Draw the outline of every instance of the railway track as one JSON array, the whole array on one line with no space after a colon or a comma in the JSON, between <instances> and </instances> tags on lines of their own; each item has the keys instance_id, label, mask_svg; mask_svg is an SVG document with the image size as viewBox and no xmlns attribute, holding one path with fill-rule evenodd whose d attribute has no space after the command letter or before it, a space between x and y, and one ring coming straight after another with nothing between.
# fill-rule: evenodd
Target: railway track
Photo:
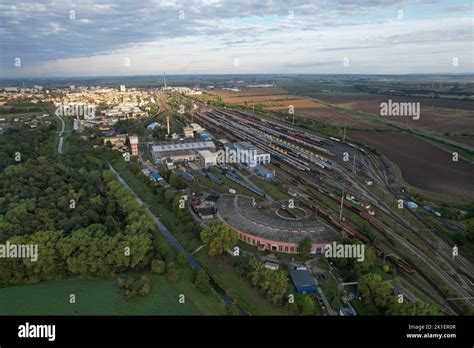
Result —
<instances>
[{"instance_id":1,"label":"railway track","mask_svg":"<svg viewBox=\"0 0 474 348\"><path fill-rule=\"evenodd\" d=\"M238 139L252 142L256 146L272 154L272 158L284 165L290 165L291 171L298 170L305 172L317 172L312 166L316 165L300 154L317 149L312 146L320 148L328 142L325 138L301 135L302 131L289 131L290 128L268 120L261 120L248 114L228 109L202 113L198 112L194 114L207 124L218 130L226 129L221 134L230 135ZM469 289L469 284L461 278L462 286L458 282L457 275L461 272L469 275L469 261L461 258L459 262L464 266L464 271L445 255L427 255L427 251L422 250L410 240L396 232L390 227L366 216L365 219L385 235L390 237L418 260L417 262L423 264L459 297L472 298L472 285ZM397 223L407 235L411 235L432 254L436 253L433 246L426 238L395 211L362 184L348 174L346 169L334 163L334 168L359 195ZM368 156L368 162L362 164L385 192L395 194L389 184L387 167L377 158L373 156ZM341 189L342 184L329 177L325 181L335 188ZM425 271L415 264L411 265L406 263L400 267L413 268L422 273ZM346 225L339 225L345 230L357 236L357 231ZM423 275L424 279L441 291L439 287L430 277ZM440 240L443 252L449 249L446 240ZM296 186L306 185L297 179ZM300 139L292 144L291 139ZM467 300L468 304L473 305L472 300ZM326 159L321 152L317 155ZM459 308L453 308L458 312ZM473 278L467 277L468 281ZM440 260L444 268L440 264Z\"/></svg>"}]
</instances>

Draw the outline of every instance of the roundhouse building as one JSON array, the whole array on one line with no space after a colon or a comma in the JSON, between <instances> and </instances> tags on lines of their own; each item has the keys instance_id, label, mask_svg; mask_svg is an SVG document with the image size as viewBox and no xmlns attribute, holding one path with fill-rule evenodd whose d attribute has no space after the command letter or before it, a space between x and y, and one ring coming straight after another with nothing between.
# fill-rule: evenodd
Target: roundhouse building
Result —
<instances>
[{"instance_id":1,"label":"roundhouse building","mask_svg":"<svg viewBox=\"0 0 474 348\"><path fill-rule=\"evenodd\" d=\"M338 233L323 223L310 219L312 212L304 211L303 215L299 217L293 217L285 216L279 212L280 206L262 207L257 207L253 198L249 197L229 195L224 195L217 201L217 215L221 221L229 227L236 231L240 240L257 247L261 250L268 250L276 252L299 254L299 244L305 237L309 237L312 242L312 248L311 253L316 254L320 254L324 252L325 245L330 244L338 239Z\"/></svg>"}]
</instances>

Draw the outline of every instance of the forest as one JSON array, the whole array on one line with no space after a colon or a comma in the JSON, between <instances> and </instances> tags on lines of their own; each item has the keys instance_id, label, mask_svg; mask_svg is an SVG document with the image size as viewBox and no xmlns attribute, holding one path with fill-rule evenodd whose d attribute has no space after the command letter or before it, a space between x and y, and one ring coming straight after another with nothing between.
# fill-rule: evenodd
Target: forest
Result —
<instances>
[{"instance_id":1,"label":"forest","mask_svg":"<svg viewBox=\"0 0 474 348\"><path fill-rule=\"evenodd\" d=\"M51 145L54 140L55 133L53 128L40 127L33 130L23 128L7 130L0 138L0 243L21 244L38 244L39 259L35 262L28 259L0 259L0 287L73 277L101 277L114 275L130 270L149 269L151 260L156 257L153 250L152 232L155 226L139 205L130 191L124 188L108 170L101 159L79 147L79 142L72 142L68 155L58 156Z\"/></svg>"}]
</instances>

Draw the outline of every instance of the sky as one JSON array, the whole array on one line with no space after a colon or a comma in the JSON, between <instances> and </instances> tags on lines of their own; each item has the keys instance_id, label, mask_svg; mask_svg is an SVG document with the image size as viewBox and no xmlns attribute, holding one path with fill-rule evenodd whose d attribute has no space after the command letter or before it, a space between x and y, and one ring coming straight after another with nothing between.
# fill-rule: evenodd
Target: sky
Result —
<instances>
[{"instance_id":1,"label":"sky","mask_svg":"<svg viewBox=\"0 0 474 348\"><path fill-rule=\"evenodd\" d=\"M191 0L187 1L129 0L68 0L20 1L0 0L0 77L10 78L35 77L112 76L174 74L228 74L277 73L345 74L474 73L474 47L473 6L471 1L403 0L314 0L310 1L288 0Z\"/></svg>"}]
</instances>

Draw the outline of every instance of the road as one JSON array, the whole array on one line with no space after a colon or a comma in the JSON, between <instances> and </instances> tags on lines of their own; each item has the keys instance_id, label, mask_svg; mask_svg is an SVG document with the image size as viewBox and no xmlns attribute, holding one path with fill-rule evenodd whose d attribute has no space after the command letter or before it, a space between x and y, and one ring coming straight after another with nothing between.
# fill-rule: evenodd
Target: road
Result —
<instances>
[{"instance_id":1,"label":"road","mask_svg":"<svg viewBox=\"0 0 474 348\"><path fill-rule=\"evenodd\" d=\"M65 122L57 112L55 112L55 116L61 121L61 130L59 134L59 141L57 149L57 151L60 154L64 153L63 152L63 145L64 139L63 134L65 130Z\"/></svg>"}]
</instances>

